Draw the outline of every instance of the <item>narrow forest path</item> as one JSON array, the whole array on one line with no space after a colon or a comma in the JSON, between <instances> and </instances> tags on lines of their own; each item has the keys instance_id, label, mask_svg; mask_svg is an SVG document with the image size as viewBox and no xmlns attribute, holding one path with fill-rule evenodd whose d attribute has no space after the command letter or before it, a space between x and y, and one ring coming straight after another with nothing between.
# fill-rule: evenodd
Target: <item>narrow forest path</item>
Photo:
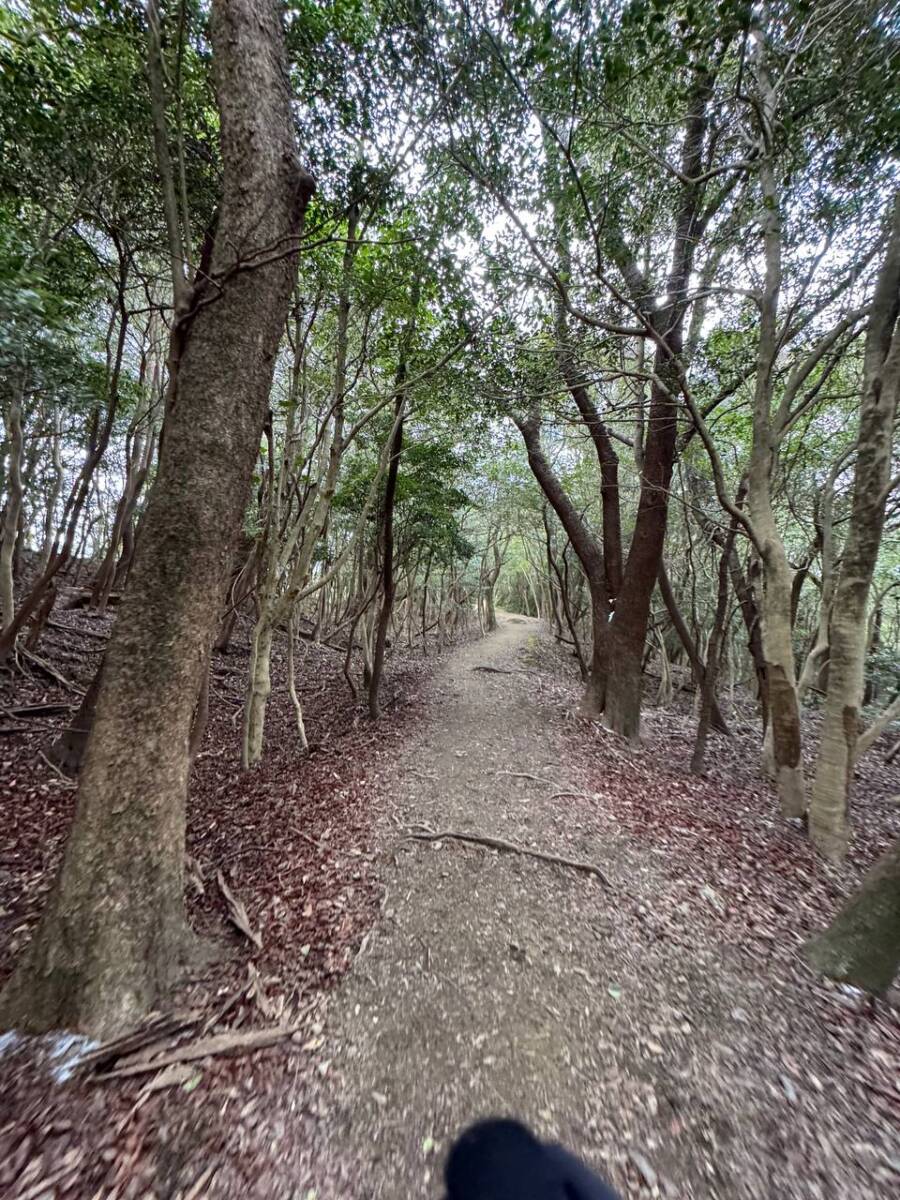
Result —
<instances>
[{"instance_id":1,"label":"narrow forest path","mask_svg":"<svg viewBox=\"0 0 900 1200\"><path fill-rule=\"evenodd\" d=\"M626 1200L833 1200L895 1196L900 1163L900 1131L890 1114L898 1019L811 977L797 950L821 919L822 893L798 873L801 835L776 819L771 796L730 780L726 747L718 745L726 769L700 782L678 765L677 728L659 738L651 714L641 748L563 718L576 692L538 621L503 615L497 633L454 651L440 664L428 689L422 723L395 760L377 828L383 907L346 980L328 1000L322 1038L313 1043L320 1074L313 1095L300 1086L293 1104L309 1118L294 1132L305 1159L302 1200L438 1200L447 1145L468 1121L490 1114L516 1114L545 1137L561 1139L607 1175ZM487 835L597 865L611 886L583 872L451 840L411 842L403 835L419 827ZM633 816L648 808L667 825L665 838Z\"/></svg>"},{"instance_id":2,"label":"narrow forest path","mask_svg":"<svg viewBox=\"0 0 900 1200\"><path fill-rule=\"evenodd\" d=\"M540 634L536 620L503 616L496 634L460 649L441 669L434 686L439 697L420 735L405 749L398 773L395 808L383 829L386 891L382 917L332 1008L328 1032L335 1056L337 1122L331 1151L348 1162L345 1179L354 1196L404 1198L439 1194L440 1163L452 1133L478 1115L501 1112L519 1115L539 1129L584 1148L597 1126L604 1075L617 1067L605 1048L601 1006L595 998L604 958L604 940L618 901L596 878L525 857L447 841L434 843L402 841L404 831L417 826L490 835L605 866L614 849L583 839L567 820L566 797L550 798L572 787L552 722L536 695L527 650Z\"/></svg>"}]
</instances>

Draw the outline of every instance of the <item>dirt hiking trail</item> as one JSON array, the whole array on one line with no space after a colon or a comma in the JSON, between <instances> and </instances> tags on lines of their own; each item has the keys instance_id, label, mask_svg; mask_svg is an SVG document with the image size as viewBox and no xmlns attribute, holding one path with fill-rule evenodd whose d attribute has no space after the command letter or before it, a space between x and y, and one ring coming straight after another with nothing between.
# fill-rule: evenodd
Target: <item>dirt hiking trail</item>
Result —
<instances>
[{"instance_id":1,"label":"dirt hiking trail","mask_svg":"<svg viewBox=\"0 0 900 1200\"><path fill-rule=\"evenodd\" d=\"M336 1054L332 1067L340 1082L337 1156L355 1151L347 1182L358 1196L395 1198L437 1195L442 1157L454 1132L472 1118L491 1113L515 1113L548 1136L560 1137L595 1159L600 1130L622 1122L616 1107L622 1048L616 1045L617 1001L630 948L616 947L617 975L608 971L617 920L618 897L594 877L515 854L496 852L454 841L403 842L403 832L420 827L488 835L607 867L615 860L617 847L580 834L567 791L579 791L565 769L565 754L538 693L527 659L541 629L534 619L502 616L496 635L462 648L442 667L435 684L439 698L421 735L404 752L397 778L395 810L382 830L386 860L384 913L332 1008L329 1030ZM638 980L642 965L633 961L626 973ZM653 1168L634 1153L652 1181Z\"/></svg>"},{"instance_id":2,"label":"dirt hiking trail","mask_svg":"<svg viewBox=\"0 0 900 1200\"><path fill-rule=\"evenodd\" d=\"M497 633L453 652L436 673L424 725L400 753L392 799L379 831L384 893L381 916L329 1008L326 1030L327 1079L312 1165L315 1200L413 1200L441 1195L441 1169L449 1143L468 1121L490 1114L516 1114L545 1137L560 1139L601 1170L625 1197L719 1200L857 1195L887 1197L893 1191L895 1138L836 1083L841 1050L808 1002L809 979L776 974L727 937L708 934L693 904L712 911L702 895L680 906L689 935L678 938L655 915L678 902L664 852L620 832L599 791L587 796L558 692L540 662L548 642L537 620L502 615ZM485 835L598 866L611 885L587 873L450 839L411 842L404 835L422 829ZM611 787L616 764L635 761L625 743L606 742ZM857 1042L865 1060L865 1027Z\"/></svg>"}]
</instances>

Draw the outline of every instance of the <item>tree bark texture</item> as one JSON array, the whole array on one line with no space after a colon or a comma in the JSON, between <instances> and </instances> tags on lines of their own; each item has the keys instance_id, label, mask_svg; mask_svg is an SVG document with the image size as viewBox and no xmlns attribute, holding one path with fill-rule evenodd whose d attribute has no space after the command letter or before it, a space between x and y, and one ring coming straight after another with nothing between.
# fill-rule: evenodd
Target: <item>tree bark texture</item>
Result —
<instances>
[{"instance_id":1,"label":"tree bark texture","mask_svg":"<svg viewBox=\"0 0 900 1200\"><path fill-rule=\"evenodd\" d=\"M779 349L778 311L782 277L782 236L771 144L776 102L766 66L762 41L757 43L757 75L761 99L759 112L765 148L758 165L762 206L761 224L765 270L760 306L759 336L753 407L752 449L748 477L748 496L750 513L762 566L762 586L760 598L761 628L770 717L765 740L765 762L774 779L782 811L786 817L802 817L806 808L799 704L793 654L791 617L792 575L783 541L776 522L772 499L772 479L777 466L778 431L773 428L772 409L774 373Z\"/></svg>"},{"instance_id":2,"label":"tree bark texture","mask_svg":"<svg viewBox=\"0 0 900 1200\"><path fill-rule=\"evenodd\" d=\"M847 840L847 805L857 748L867 640L867 610L869 593L881 543L892 464L893 435L900 383L900 193L894 197L891 233L875 291L865 344L863 390L851 515L832 610L828 686L810 815L810 832L816 847L829 859L841 859Z\"/></svg>"},{"instance_id":3,"label":"tree bark texture","mask_svg":"<svg viewBox=\"0 0 900 1200\"><path fill-rule=\"evenodd\" d=\"M640 731L642 664L653 592L656 586L666 532L671 479L676 455L678 402L687 288L703 223L699 215L704 186L696 181L701 168L707 123L707 107L711 93L711 79L705 71L698 71L685 124L682 164L683 183L675 223L672 258L666 286L667 303L659 310L646 309L645 317L655 336L654 372L641 463L641 487L635 525L610 628L610 671L606 699L605 719L611 730L636 740Z\"/></svg>"},{"instance_id":4,"label":"tree bark texture","mask_svg":"<svg viewBox=\"0 0 900 1200\"><path fill-rule=\"evenodd\" d=\"M812 965L824 974L879 995L888 990L900 969L900 841L897 841L867 874L859 890L843 907L827 930L806 945L805 954Z\"/></svg>"}]
</instances>

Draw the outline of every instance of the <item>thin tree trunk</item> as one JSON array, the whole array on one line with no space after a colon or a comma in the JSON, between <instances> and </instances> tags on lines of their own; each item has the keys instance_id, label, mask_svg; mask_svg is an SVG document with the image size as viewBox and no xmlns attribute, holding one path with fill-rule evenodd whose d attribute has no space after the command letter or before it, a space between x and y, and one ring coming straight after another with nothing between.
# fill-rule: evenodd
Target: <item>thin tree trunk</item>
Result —
<instances>
[{"instance_id":1,"label":"thin tree trunk","mask_svg":"<svg viewBox=\"0 0 900 1200\"><path fill-rule=\"evenodd\" d=\"M251 644L250 679L244 714L243 764L246 769L260 761L262 755L267 704L271 688L269 658L272 646L272 629L292 615L296 599L308 577L315 549L326 529L342 456L346 446L344 438L344 402L346 390L348 335L353 265L359 245L356 239L359 210L355 202L350 209L338 305L333 392L333 423L326 465L321 472L321 477L302 504L287 536L280 541L281 486L276 487L272 466L269 479L268 540L260 563L258 589L259 615ZM280 580L299 542L299 550L290 566L288 583L285 587ZM266 655L266 663L257 662L259 655Z\"/></svg>"},{"instance_id":2,"label":"thin tree trunk","mask_svg":"<svg viewBox=\"0 0 900 1200\"><path fill-rule=\"evenodd\" d=\"M261 760L263 751L266 709L271 690L271 659L274 631L267 614L264 610L256 623L252 632L248 683L243 728L242 764L245 770L255 765ZM261 605L266 603L261 596Z\"/></svg>"},{"instance_id":3,"label":"thin tree trunk","mask_svg":"<svg viewBox=\"0 0 900 1200\"><path fill-rule=\"evenodd\" d=\"M24 493L21 474L23 450L22 409L22 388L21 383L12 394L4 415L9 448L6 486L7 496L0 539L0 630L8 628L13 622L15 615L14 574L14 560Z\"/></svg>"},{"instance_id":4,"label":"thin tree trunk","mask_svg":"<svg viewBox=\"0 0 900 1200\"><path fill-rule=\"evenodd\" d=\"M673 626L689 660L698 692L702 694L709 665L704 663L680 611L663 561L660 566L659 577L660 593ZM712 703L712 728L728 736L729 730L713 690Z\"/></svg>"},{"instance_id":5,"label":"thin tree trunk","mask_svg":"<svg viewBox=\"0 0 900 1200\"><path fill-rule=\"evenodd\" d=\"M295 642L296 638L293 617L288 623L287 635L288 639L288 690L294 708L298 734L303 752L309 752L309 745L306 733L301 704L296 688L295 665Z\"/></svg>"},{"instance_id":6,"label":"thin tree trunk","mask_svg":"<svg viewBox=\"0 0 900 1200\"><path fill-rule=\"evenodd\" d=\"M721 554L718 571L717 606L707 649L705 672L700 686L701 700L699 720L691 764L691 771L699 775L703 770L709 731L715 703L715 690L719 671L720 653L726 630L729 588L729 563L737 531L736 523L733 519Z\"/></svg>"},{"instance_id":7,"label":"thin tree trunk","mask_svg":"<svg viewBox=\"0 0 900 1200\"><path fill-rule=\"evenodd\" d=\"M56 508L62 488L63 478L63 467L61 457L61 418L58 414L54 416L54 428L51 440L51 458L53 473L52 481L47 499L44 523L42 547L38 565L39 573L46 569L52 550L54 532L56 525Z\"/></svg>"},{"instance_id":8,"label":"thin tree trunk","mask_svg":"<svg viewBox=\"0 0 900 1200\"><path fill-rule=\"evenodd\" d=\"M135 430L134 439L127 457L126 477L122 494L119 500L106 553L92 584L92 603L102 611L106 608L118 570L117 563L120 545L124 543L127 528L133 522L135 510L148 474L152 455L152 435L145 439Z\"/></svg>"},{"instance_id":9,"label":"thin tree trunk","mask_svg":"<svg viewBox=\"0 0 900 1200\"><path fill-rule=\"evenodd\" d=\"M415 314L419 299L419 286L417 281L413 286L411 299L412 314L403 335L395 383L394 419L382 513L381 547L382 555L382 601L375 632L371 674L368 691L369 715L375 721L379 716L379 692L383 671L387 634L392 614L395 594L394 558L394 509L399 468L403 445L403 416L406 399L404 388L407 374L407 357L415 326Z\"/></svg>"},{"instance_id":10,"label":"thin tree trunk","mask_svg":"<svg viewBox=\"0 0 900 1200\"><path fill-rule=\"evenodd\" d=\"M81 774L76 817L61 869L39 926L1 997L2 1020L9 1025L33 1031L64 1027L106 1037L131 1026L164 1000L190 945L184 910L185 809L191 721L250 487L270 391L274 362L295 275L302 216L313 185L298 166L279 11L273 0L213 0L211 28L222 146L223 196L211 272L216 288L214 302L195 304L173 387L157 477L145 514L129 585L107 652L94 723Z\"/></svg>"}]
</instances>

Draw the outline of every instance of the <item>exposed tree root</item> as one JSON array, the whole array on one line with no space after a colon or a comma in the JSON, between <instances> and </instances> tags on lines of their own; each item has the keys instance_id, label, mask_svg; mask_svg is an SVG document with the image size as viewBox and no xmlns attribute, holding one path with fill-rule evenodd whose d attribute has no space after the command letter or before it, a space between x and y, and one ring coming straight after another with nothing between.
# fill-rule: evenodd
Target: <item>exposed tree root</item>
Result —
<instances>
[{"instance_id":1,"label":"exposed tree root","mask_svg":"<svg viewBox=\"0 0 900 1200\"><path fill-rule=\"evenodd\" d=\"M545 862L593 875L607 887L612 889L612 884L602 870L592 863L529 848L506 840L485 835L472 834L451 830L438 832L424 829L420 831L412 831L404 835L405 839L430 842L450 839L483 846L501 851L523 855Z\"/></svg>"}]
</instances>

